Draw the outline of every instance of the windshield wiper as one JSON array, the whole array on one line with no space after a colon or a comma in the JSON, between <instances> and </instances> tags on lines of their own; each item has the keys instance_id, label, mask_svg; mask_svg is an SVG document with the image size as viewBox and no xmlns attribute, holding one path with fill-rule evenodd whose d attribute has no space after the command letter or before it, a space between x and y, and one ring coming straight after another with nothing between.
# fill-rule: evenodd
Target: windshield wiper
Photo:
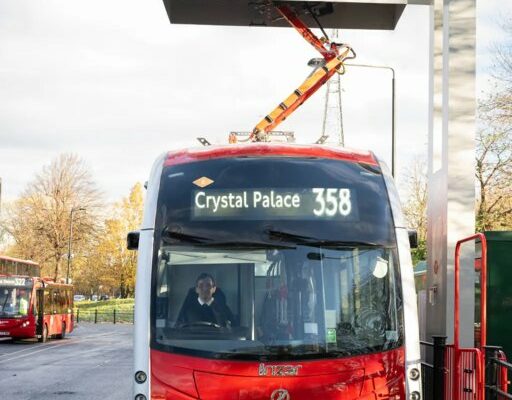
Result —
<instances>
[{"instance_id":1,"label":"windshield wiper","mask_svg":"<svg viewBox=\"0 0 512 400\"><path fill-rule=\"evenodd\" d=\"M294 249L294 246L284 245L277 245L274 243L263 242L249 241L226 241L224 242L211 242L203 244L201 247L230 248L229 249L237 248L235 249Z\"/></svg>"},{"instance_id":2,"label":"windshield wiper","mask_svg":"<svg viewBox=\"0 0 512 400\"><path fill-rule=\"evenodd\" d=\"M271 230L267 230L264 232L268 235L270 239L279 240L292 241L297 243L301 243L308 242L315 240L314 238L306 236L299 235L287 232L281 231Z\"/></svg>"},{"instance_id":3,"label":"windshield wiper","mask_svg":"<svg viewBox=\"0 0 512 400\"><path fill-rule=\"evenodd\" d=\"M371 242L359 241L339 241L325 240L321 240L316 242L308 243L308 245L315 246L319 246L329 248L333 247L338 248L381 248L387 246L380 245L376 243Z\"/></svg>"},{"instance_id":4,"label":"windshield wiper","mask_svg":"<svg viewBox=\"0 0 512 400\"><path fill-rule=\"evenodd\" d=\"M171 231L164 229L162 233L162 240L169 242L170 240L174 240L182 242L197 243L203 243L213 240L211 239L202 237L194 235L191 235L175 231Z\"/></svg>"},{"instance_id":5,"label":"windshield wiper","mask_svg":"<svg viewBox=\"0 0 512 400\"><path fill-rule=\"evenodd\" d=\"M269 236L269 238L298 244L302 244L310 246L333 247L342 247L346 248L363 247L383 247L376 243L371 242L357 241L341 241L321 239L310 237L282 231L268 230L266 232Z\"/></svg>"},{"instance_id":6,"label":"windshield wiper","mask_svg":"<svg viewBox=\"0 0 512 400\"><path fill-rule=\"evenodd\" d=\"M243 360L249 358L254 359L258 359L263 356L263 358L273 355L261 345L256 347L247 347L228 349L227 351L216 354L218 358L227 359L235 359Z\"/></svg>"}]
</instances>

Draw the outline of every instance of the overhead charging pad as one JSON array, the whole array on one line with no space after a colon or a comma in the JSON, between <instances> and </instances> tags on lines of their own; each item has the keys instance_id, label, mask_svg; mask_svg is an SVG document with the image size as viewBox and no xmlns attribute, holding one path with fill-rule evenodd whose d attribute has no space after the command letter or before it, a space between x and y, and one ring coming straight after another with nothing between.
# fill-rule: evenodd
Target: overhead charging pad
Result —
<instances>
[{"instance_id":1,"label":"overhead charging pad","mask_svg":"<svg viewBox=\"0 0 512 400\"><path fill-rule=\"evenodd\" d=\"M313 15L320 20L323 28L344 29L394 30L407 4L426 4L430 0L336 0L325 2L297 0L286 1L250 0L163 0L171 23L182 24L240 26L290 27L289 23L281 17L271 5L287 3L301 18L304 23L310 28L317 28Z\"/></svg>"}]
</instances>

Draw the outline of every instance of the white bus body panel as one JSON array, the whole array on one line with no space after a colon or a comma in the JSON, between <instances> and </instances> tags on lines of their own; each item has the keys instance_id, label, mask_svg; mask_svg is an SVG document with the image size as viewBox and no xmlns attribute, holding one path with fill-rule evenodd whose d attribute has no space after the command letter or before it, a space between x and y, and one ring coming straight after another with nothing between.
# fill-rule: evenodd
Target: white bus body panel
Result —
<instances>
[{"instance_id":1,"label":"white bus body panel","mask_svg":"<svg viewBox=\"0 0 512 400\"><path fill-rule=\"evenodd\" d=\"M167 156L167 153L162 153L157 159L154 163L150 174L150 178L148 181L147 192L145 202L143 221L141 229L154 229L158 196L160 188L160 184L163 167L164 162Z\"/></svg>"},{"instance_id":2,"label":"white bus body panel","mask_svg":"<svg viewBox=\"0 0 512 400\"><path fill-rule=\"evenodd\" d=\"M143 222L140 233L135 293L134 338L134 368L133 372L142 371L146 373L147 377L146 382L139 384L134 381L133 391L133 395L140 394L144 394L148 400L151 398L150 392L151 376L149 355L150 343L150 319L151 277L153 253L154 227L155 223L157 203L163 165L167 152L158 157L153 166L148 183L144 212Z\"/></svg>"},{"instance_id":3,"label":"white bus body panel","mask_svg":"<svg viewBox=\"0 0 512 400\"><path fill-rule=\"evenodd\" d=\"M385 163L380 160L379 161L383 174L392 212L397 243L402 286L404 325L406 368L406 398L409 398L410 394L415 391L422 393L421 377L415 381L410 379L409 371L414 368L421 372L418 316L417 297L416 293L413 268L411 256L408 231L406 227L401 205L394 181L389 169Z\"/></svg>"},{"instance_id":4,"label":"white bus body panel","mask_svg":"<svg viewBox=\"0 0 512 400\"><path fill-rule=\"evenodd\" d=\"M410 394L415 391L422 394L421 377L418 380L414 381L409 378L409 371L414 368L421 372L420 360L421 361L420 353L417 300L412 262L410 251L408 231L404 228L396 228L396 234L402 283L405 344L406 366L406 394L408 399Z\"/></svg>"}]
</instances>

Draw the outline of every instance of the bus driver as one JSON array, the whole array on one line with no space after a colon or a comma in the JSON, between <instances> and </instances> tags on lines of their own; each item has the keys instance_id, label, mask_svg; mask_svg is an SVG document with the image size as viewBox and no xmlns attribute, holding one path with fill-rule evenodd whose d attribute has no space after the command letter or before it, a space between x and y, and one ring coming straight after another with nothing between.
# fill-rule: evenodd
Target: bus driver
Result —
<instances>
[{"instance_id":1,"label":"bus driver","mask_svg":"<svg viewBox=\"0 0 512 400\"><path fill-rule=\"evenodd\" d=\"M214 278L209 273L201 273L196 280L195 291L196 296L189 292L180 310L177 321L177 326L181 326L192 325L203 322L224 327L229 327L234 319L233 314L225 302L225 297L217 289ZM214 295L217 291L217 296Z\"/></svg>"},{"instance_id":2,"label":"bus driver","mask_svg":"<svg viewBox=\"0 0 512 400\"><path fill-rule=\"evenodd\" d=\"M18 310L20 315L27 315L28 313L28 301L26 297L27 293L25 289L19 289L18 292L19 305L19 309Z\"/></svg>"}]
</instances>

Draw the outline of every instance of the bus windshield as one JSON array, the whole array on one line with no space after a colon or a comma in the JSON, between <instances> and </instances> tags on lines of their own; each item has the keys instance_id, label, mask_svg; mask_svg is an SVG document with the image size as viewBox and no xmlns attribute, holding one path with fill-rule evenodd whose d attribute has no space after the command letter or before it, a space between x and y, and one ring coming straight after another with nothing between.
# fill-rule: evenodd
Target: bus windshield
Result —
<instances>
[{"instance_id":1,"label":"bus windshield","mask_svg":"<svg viewBox=\"0 0 512 400\"><path fill-rule=\"evenodd\" d=\"M31 279L10 277L0 277L0 318L19 317L28 315L30 296L32 288L32 283Z\"/></svg>"},{"instance_id":2,"label":"bus windshield","mask_svg":"<svg viewBox=\"0 0 512 400\"><path fill-rule=\"evenodd\" d=\"M395 348L403 342L402 304L399 271L391 212L382 175L378 167L340 161L267 157L269 158L219 159L164 167L156 217L151 320L151 343L153 348L163 351L213 358L272 360L338 357L358 355Z\"/></svg>"}]
</instances>

